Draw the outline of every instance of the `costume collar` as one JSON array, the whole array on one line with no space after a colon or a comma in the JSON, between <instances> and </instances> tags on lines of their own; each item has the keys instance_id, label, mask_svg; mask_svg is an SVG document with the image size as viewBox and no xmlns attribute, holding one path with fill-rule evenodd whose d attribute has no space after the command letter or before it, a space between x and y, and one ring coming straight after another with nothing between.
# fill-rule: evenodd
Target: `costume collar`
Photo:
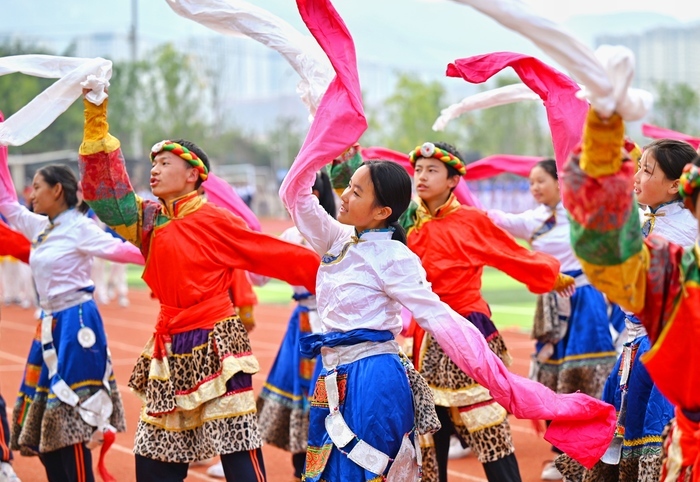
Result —
<instances>
[{"instance_id":1,"label":"costume collar","mask_svg":"<svg viewBox=\"0 0 700 482\"><path fill-rule=\"evenodd\" d=\"M357 243L367 241L384 240L391 239L395 230L392 228L381 228L377 229L368 229L358 233L357 230L352 238L354 242Z\"/></svg>"},{"instance_id":2,"label":"costume collar","mask_svg":"<svg viewBox=\"0 0 700 482\"><path fill-rule=\"evenodd\" d=\"M671 216L678 213L685 208L682 200L674 200L669 202L661 204L655 209L647 208L644 213L645 220L642 227L642 232L645 237L652 233L654 230L656 218L659 217Z\"/></svg>"},{"instance_id":3,"label":"costume collar","mask_svg":"<svg viewBox=\"0 0 700 482\"><path fill-rule=\"evenodd\" d=\"M175 219L183 218L185 216L199 209L203 205L205 201L195 190L187 194L165 203L161 198L160 202L163 207L164 213L168 218Z\"/></svg>"},{"instance_id":4,"label":"costume collar","mask_svg":"<svg viewBox=\"0 0 700 482\"><path fill-rule=\"evenodd\" d=\"M412 230L418 230L427 222L434 219L442 219L455 211L462 206L452 192L445 203L436 209L435 214L431 214L429 209L422 199L418 198L418 203L415 215L415 221L411 229Z\"/></svg>"}]
</instances>

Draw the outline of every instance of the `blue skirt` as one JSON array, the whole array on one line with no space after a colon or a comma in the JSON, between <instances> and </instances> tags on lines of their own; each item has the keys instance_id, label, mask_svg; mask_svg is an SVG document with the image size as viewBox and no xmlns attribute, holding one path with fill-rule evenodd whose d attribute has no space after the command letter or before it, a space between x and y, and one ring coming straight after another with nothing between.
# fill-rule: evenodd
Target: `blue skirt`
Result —
<instances>
[{"instance_id":1,"label":"blue skirt","mask_svg":"<svg viewBox=\"0 0 700 482\"><path fill-rule=\"evenodd\" d=\"M635 458L645 455L660 455L662 440L661 436L664 428L674 416L673 406L657 389L644 365L639 358L650 349L651 343L647 335L643 335L628 344L632 349L632 363L629 371L626 415L623 428L624 436L622 458ZM621 360L620 356L604 388L603 400L615 406L616 411L620 411L621 397L620 378L622 373Z\"/></svg>"},{"instance_id":2,"label":"blue skirt","mask_svg":"<svg viewBox=\"0 0 700 482\"><path fill-rule=\"evenodd\" d=\"M309 308L298 305L293 312L279 350L258 400L259 425L263 439L267 443L294 453L302 453L306 451L308 435L308 415L310 407L312 381L316 372L317 359L302 357L300 350L300 337L309 334L311 330L308 320Z\"/></svg>"},{"instance_id":3,"label":"blue skirt","mask_svg":"<svg viewBox=\"0 0 700 482\"><path fill-rule=\"evenodd\" d=\"M360 439L393 458L397 455L404 437L414 429L413 397L405 369L397 354L380 354L337 367L340 410L349 427ZM382 474L377 474L367 471L348 459L344 452L349 452L357 442L356 440L344 447L342 452L334 445L327 432L324 423L329 411L325 383L327 369L323 368L316 384L310 414L309 446L307 450L305 480L311 482L379 481Z\"/></svg>"},{"instance_id":4,"label":"blue skirt","mask_svg":"<svg viewBox=\"0 0 700 482\"><path fill-rule=\"evenodd\" d=\"M580 391L596 398L600 398L603 385L615 362L617 355L611 331L611 325L616 329L621 328L611 317L608 312L608 305L602 293L590 285L579 287L570 299L571 308L566 335L554 346L553 355L539 366L538 381L559 393L571 393ZM535 351L540 352L544 344L537 341ZM567 272L574 277L581 272Z\"/></svg>"},{"instance_id":5,"label":"blue skirt","mask_svg":"<svg viewBox=\"0 0 700 482\"><path fill-rule=\"evenodd\" d=\"M88 441L94 429L80 418L77 409L66 404L57 398L51 389L61 378L83 401L104 387L103 381L107 359L107 343L102 320L94 300L57 312L53 313L53 342L58 358L58 373L51 378L43 359L40 322L31 345L23 378L13 413L12 448L27 454L48 452L67 446ZM121 432L125 429L123 408L113 373L109 373L109 380L113 409L110 423ZM79 344L77 335L80 328L80 311L82 306L82 324L92 329L96 339L93 347L85 348Z\"/></svg>"}]
</instances>

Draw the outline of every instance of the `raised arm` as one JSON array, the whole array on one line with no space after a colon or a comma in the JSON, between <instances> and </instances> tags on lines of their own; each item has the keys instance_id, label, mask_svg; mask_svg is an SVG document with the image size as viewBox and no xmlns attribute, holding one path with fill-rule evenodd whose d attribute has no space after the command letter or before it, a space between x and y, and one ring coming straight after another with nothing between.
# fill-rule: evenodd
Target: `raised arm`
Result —
<instances>
[{"instance_id":1,"label":"raised arm","mask_svg":"<svg viewBox=\"0 0 700 482\"><path fill-rule=\"evenodd\" d=\"M84 138L79 150L79 162L84 199L102 221L113 229L126 240L140 247L143 239L142 227L144 216L144 211L149 203L151 208L155 209L155 203L143 200L135 193L130 183L118 139L110 135L107 119L107 100L98 106L84 99L85 113Z\"/></svg>"},{"instance_id":2,"label":"raised arm","mask_svg":"<svg viewBox=\"0 0 700 482\"><path fill-rule=\"evenodd\" d=\"M636 167L635 162L623 162L624 124L619 115L615 114L610 119L602 119L592 108L587 115L580 155L573 155L567 163L562 178L562 197L571 219L571 239L573 248L590 282L613 302L628 310L637 313L644 307L649 261L649 249L645 246L641 232L636 200L633 193L633 177Z\"/></svg>"},{"instance_id":3,"label":"raised arm","mask_svg":"<svg viewBox=\"0 0 700 482\"><path fill-rule=\"evenodd\" d=\"M403 257L395 257L380 267L381 279L385 280L385 292L411 311L418 324L432 334L447 354L458 366L479 383L487 388L496 401L518 418L553 421L544 438L586 466L591 467L605 451L613 434L615 422L615 412L612 406L581 393L560 395L536 382L509 372L499 357L492 352L481 334L474 326L443 303L431 290L424 271L417 257L409 253ZM573 441L570 435L574 428L578 436Z\"/></svg>"}]
</instances>

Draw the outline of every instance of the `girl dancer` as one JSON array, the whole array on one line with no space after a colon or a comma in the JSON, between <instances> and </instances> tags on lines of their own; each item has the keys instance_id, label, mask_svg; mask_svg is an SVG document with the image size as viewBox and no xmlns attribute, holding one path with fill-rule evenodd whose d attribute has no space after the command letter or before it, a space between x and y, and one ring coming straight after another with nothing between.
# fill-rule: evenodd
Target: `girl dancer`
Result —
<instances>
[{"instance_id":1,"label":"girl dancer","mask_svg":"<svg viewBox=\"0 0 700 482\"><path fill-rule=\"evenodd\" d=\"M605 382L617 358L615 345L610 329L620 332L625 328L622 322L612 327L608 310L608 303L601 293L589 284L571 247L568 215L561 202L556 165L553 158L539 161L532 169L529 176L531 194L541 206L516 215L493 209L487 212L495 223L516 237L527 240L534 250L552 255L560 261L564 273L575 278L577 289L571 298L565 299L552 292L538 297L533 336L536 340L536 354L533 360L534 378L558 393L572 393L580 391L596 398L601 397ZM543 467L542 480L558 480L563 478L552 462ZM622 321L622 316L614 317Z\"/></svg>"},{"instance_id":2,"label":"girl dancer","mask_svg":"<svg viewBox=\"0 0 700 482\"><path fill-rule=\"evenodd\" d=\"M32 269L43 315L29 354L23 381L13 414L12 448L26 455L38 455L44 465L49 480L94 480L90 450L86 446L93 436L101 437L104 432L125 430L123 407L112 371L103 324L92 295L94 285L90 278L92 258L96 256L120 262L143 263L143 258L137 250L101 230L78 209L78 180L70 169L59 164L41 168L34 177L31 197L34 213L17 203L7 164L0 165L0 211L14 227L33 242L29 262ZM100 469L104 477L106 473L101 460Z\"/></svg>"},{"instance_id":3,"label":"girl dancer","mask_svg":"<svg viewBox=\"0 0 700 482\"><path fill-rule=\"evenodd\" d=\"M607 120L590 110L584 132L583 150L568 163L563 181L563 196L572 215L572 240L575 251L592 283L628 312L626 322L629 334L623 353L605 388L604 399L614 404L619 413L616 436L600 464L584 475L563 456L556 462L565 476L587 480L658 480L661 463L662 431L673 414L673 404L679 424L687 430L700 419L693 411L700 408L700 400L689 384L695 375L691 348L685 343L697 322L693 316L693 284L698 268L693 249L681 259L683 247L692 246L697 236L695 204L689 194L695 192L689 174L681 175L682 166L694 159L696 154L690 145L682 141L658 140L646 148L637 169L634 159L620 155L624 140L624 125L617 113ZM676 467L676 473L689 473L693 464L684 453L681 461L677 452L670 452L669 467ZM637 202L647 206L640 231ZM677 438L683 431L676 431L676 438L669 438L668 443L679 443L687 438ZM682 449L697 452L697 444L691 443ZM600 206L606 206L605 220L600 217ZM678 197L686 193L686 210ZM672 358L679 364L670 365Z\"/></svg>"}]
</instances>

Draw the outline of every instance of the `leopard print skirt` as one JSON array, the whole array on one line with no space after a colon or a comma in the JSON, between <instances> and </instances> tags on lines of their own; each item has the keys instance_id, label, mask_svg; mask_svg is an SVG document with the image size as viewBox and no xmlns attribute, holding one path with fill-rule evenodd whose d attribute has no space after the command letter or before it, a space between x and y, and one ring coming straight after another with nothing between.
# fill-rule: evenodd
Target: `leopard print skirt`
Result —
<instances>
[{"instance_id":1,"label":"leopard print skirt","mask_svg":"<svg viewBox=\"0 0 700 482\"><path fill-rule=\"evenodd\" d=\"M198 329L172 336L171 343L166 343L166 356L159 360L153 357L154 339L148 342L137 362L128 385L144 401L135 439L134 453L160 461L187 463L212 457L216 455L260 448L262 443L258 427L255 398L252 386L252 375L259 370L258 362L252 353L248 335L239 318L234 316L218 322L212 330Z\"/></svg>"},{"instance_id":2,"label":"leopard print skirt","mask_svg":"<svg viewBox=\"0 0 700 482\"><path fill-rule=\"evenodd\" d=\"M587 470L580 464L563 453L555 459L555 465L565 478L566 481L577 482L658 482L661 466L661 456L657 454L623 458L618 465L610 465L599 461L592 469Z\"/></svg>"}]
</instances>

